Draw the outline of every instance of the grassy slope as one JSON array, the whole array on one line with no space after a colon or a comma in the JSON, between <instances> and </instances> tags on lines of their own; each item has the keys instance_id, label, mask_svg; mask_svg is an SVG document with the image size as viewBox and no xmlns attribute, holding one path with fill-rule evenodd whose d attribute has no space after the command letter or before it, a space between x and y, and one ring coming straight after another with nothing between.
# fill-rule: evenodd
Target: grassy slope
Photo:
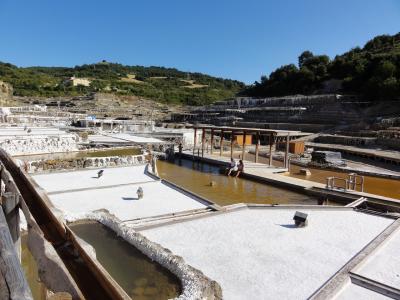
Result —
<instances>
[{"instance_id":1,"label":"grassy slope","mask_svg":"<svg viewBox=\"0 0 400 300\"><path fill-rule=\"evenodd\" d=\"M238 81L213 77L205 74L183 72L176 69L159 67L126 66L112 63L102 62L96 64L77 66L73 68L59 67L35 67L21 68L5 63L0 63L0 79L13 85L15 95L26 96L54 96L79 95L91 92L111 92L123 95L134 95L163 102L196 105L207 104L225 98L231 97L244 88L244 84ZM72 76L89 78L92 82L90 87L73 87L66 84L64 80Z\"/></svg>"}]
</instances>

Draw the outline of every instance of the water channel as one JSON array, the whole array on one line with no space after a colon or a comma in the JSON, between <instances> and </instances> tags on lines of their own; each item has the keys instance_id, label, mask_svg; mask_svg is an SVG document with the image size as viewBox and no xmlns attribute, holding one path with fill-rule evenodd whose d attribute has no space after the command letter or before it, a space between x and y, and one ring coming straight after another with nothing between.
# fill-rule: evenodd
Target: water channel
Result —
<instances>
[{"instance_id":1,"label":"water channel","mask_svg":"<svg viewBox=\"0 0 400 300\"><path fill-rule=\"evenodd\" d=\"M111 230L99 223L95 222L89 222L87 223L80 223L71 225L70 228L81 238L90 244L95 248L97 259L109 273L127 293L132 299L145 300L163 300L177 297L181 292L181 287L180 282L177 277L161 266L150 259L133 246L118 236ZM46 290L44 286L38 278L38 269L35 261L27 246L27 237L26 234L22 236L22 265L33 295L35 300L46 300Z\"/></svg>"},{"instance_id":2,"label":"water channel","mask_svg":"<svg viewBox=\"0 0 400 300\"><path fill-rule=\"evenodd\" d=\"M175 298L181 293L180 283L177 277L161 266L146 256L136 248L118 236L111 230L102 224L101 223L84 223L71 225L70 228L81 238L90 244L95 248L97 259L118 283L133 299L144 300L161 300Z\"/></svg>"},{"instance_id":3,"label":"water channel","mask_svg":"<svg viewBox=\"0 0 400 300\"><path fill-rule=\"evenodd\" d=\"M306 195L277 187L248 180L241 178L230 177L219 174L219 167L209 164L197 162L187 159L182 159L176 158L173 162L158 160L157 165L159 176L180 186L204 197L220 205L227 205L244 202L262 204L317 204L317 199Z\"/></svg>"},{"instance_id":4,"label":"water channel","mask_svg":"<svg viewBox=\"0 0 400 300\"><path fill-rule=\"evenodd\" d=\"M400 199L400 180L378 177L364 175L364 192L380 195L397 199ZM288 176L307 180L321 183L326 184L326 178L333 176L339 177L346 178L348 173L352 173L350 171L348 172L343 171L343 172L331 170L314 168L312 167L306 167L311 171L311 175L307 176L301 175L299 171L303 167L291 164L290 173ZM269 159L259 156L259 162L267 164ZM245 158L248 160L254 161L254 155L250 154L246 154ZM283 162L275 160L273 162L273 166L283 166ZM240 154L235 152L235 157L238 158Z\"/></svg>"}]
</instances>

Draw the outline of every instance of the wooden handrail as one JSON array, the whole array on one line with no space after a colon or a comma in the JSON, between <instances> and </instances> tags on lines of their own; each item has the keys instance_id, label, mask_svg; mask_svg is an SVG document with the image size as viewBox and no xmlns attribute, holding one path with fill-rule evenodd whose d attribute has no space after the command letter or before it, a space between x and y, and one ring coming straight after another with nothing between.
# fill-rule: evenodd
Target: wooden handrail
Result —
<instances>
[{"instance_id":1,"label":"wooden handrail","mask_svg":"<svg viewBox=\"0 0 400 300\"><path fill-rule=\"evenodd\" d=\"M37 185L15 162L3 149L0 149L0 160L11 175L19 191L30 211L43 233L46 239L52 244L86 299L111 299L124 300L130 298L103 268L91 257L86 252L81 246L70 229L55 216L51 209L51 202L44 191L41 190Z\"/></svg>"}]
</instances>

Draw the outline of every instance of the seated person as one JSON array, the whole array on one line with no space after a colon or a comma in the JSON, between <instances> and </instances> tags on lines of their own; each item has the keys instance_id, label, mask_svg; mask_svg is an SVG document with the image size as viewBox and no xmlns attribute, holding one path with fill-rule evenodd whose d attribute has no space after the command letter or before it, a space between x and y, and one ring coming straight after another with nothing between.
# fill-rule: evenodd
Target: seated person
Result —
<instances>
[{"instance_id":1,"label":"seated person","mask_svg":"<svg viewBox=\"0 0 400 300\"><path fill-rule=\"evenodd\" d=\"M231 157L230 167L227 175L228 175L229 177L232 172L236 172L238 169L238 167L236 161L232 158Z\"/></svg>"},{"instance_id":2,"label":"seated person","mask_svg":"<svg viewBox=\"0 0 400 300\"><path fill-rule=\"evenodd\" d=\"M235 177L237 177L241 174L239 173L242 173L244 169L244 165L242 160L239 160L239 163L237 168L237 172Z\"/></svg>"}]
</instances>

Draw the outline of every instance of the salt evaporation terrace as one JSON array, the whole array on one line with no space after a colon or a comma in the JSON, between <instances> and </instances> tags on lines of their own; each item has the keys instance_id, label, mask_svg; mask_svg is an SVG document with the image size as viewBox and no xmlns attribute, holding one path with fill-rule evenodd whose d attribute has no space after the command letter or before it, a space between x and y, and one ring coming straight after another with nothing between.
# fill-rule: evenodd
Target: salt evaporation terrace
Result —
<instances>
[{"instance_id":1,"label":"salt evaporation terrace","mask_svg":"<svg viewBox=\"0 0 400 300\"><path fill-rule=\"evenodd\" d=\"M97 171L100 169L95 169L66 172L43 174L33 176L34 180L43 188L47 191L51 200L55 206L63 210L66 214L67 219L73 220L74 219L84 218L87 213L101 209L105 209L116 216L122 221L165 214L175 213L181 211L205 208L206 205L189 196L184 194L145 174L145 165L140 166L135 166L111 168L105 168L104 174L101 178L97 178ZM137 199L136 191L140 185L143 188L145 196L141 201Z\"/></svg>"},{"instance_id":2,"label":"salt evaporation terrace","mask_svg":"<svg viewBox=\"0 0 400 300\"><path fill-rule=\"evenodd\" d=\"M77 135L66 132L57 128L41 127L0 127L0 147L2 148L12 155L36 154L47 153L62 152L77 151L78 149L77 143L79 139Z\"/></svg>"},{"instance_id":3,"label":"salt evaporation terrace","mask_svg":"<svg viewBox=\"0 0 400 300\"><path fill-rule=\"evenodd\" d=\"M87 140L92 143L101 143L112 144L117 145L130 143L139 144L152 144L163 143L163 141L159 139L150 137L139 136L125 133L118 133L114 134L91 135L90 135Z\"/></svg>"},{"instance_id":4,"label":"salt evaporation terrace","mask_svg":"<svg viewBox=\"0 0 400 300\"><path fill-rule=\"evenodd\" d=\"M250 208L244 207L227 213L139 231L145 236L167 248L175 254L183 257L187 263L200 270L220 284L226 299L307 299L389 225L393 223L393 220L356 212L349 208L320 208L304 207L300 209L309 214L309 225L304 228L296 228L291 222L297 207L278 208ZM358 295L368 294L369 290L362 289ZM390 266L380 267L385 272ZM397 272L400 264L396 264Z\"/></svg>"},{"instance_id":5,"label":"salt evaporation terrace","mask_svg":"<svg viewBox=\"0 0 400 300\"><path fill-rule=\"evenodd\" d=\"M399 222L390 218L359 212L350 207L280 205L276 206L236 204L197 214L193 212L207 208L207 203L149 176L145 171L145 165L137 166L106 168L103 177L96 178L97 169L33 175L34 180L46 190L53 204L65 213L66 219L71 221L88 218L95 219L108 226L131 243L137 231L150 241L160 245L183 259L186 264L204 273L207 278L214 280L220 285L224 299L305 299L322 292L338 299L349 299L353 298L374 299L387 297L348 279L332 288L328 283L340 275L345 266L355 264L351 270L369 279L398 290L400 260L394 259L400 234L398 229L391 234L386 244L376 246L371 253L364 254L368 245L393 226L399 227ZM293 215L298 210L309 213L308 227L296 228L293 224ZM138 186L143 186L144 198L137 201L135 192ZM187 288L180 298L191 299ZM354 263L360 255L368 260ZM139 219L149 219L142 223Z\"/></svg>"}]
</instances>

